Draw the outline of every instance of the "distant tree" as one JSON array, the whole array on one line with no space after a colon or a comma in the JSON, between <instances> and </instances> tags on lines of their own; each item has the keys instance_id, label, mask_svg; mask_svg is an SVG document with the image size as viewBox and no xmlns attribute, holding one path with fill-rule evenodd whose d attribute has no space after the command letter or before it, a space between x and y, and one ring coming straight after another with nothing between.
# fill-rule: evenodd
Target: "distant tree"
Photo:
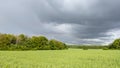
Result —
<instances>
[{"instance_id":1,"label":"distant tree","mask_svg":"<svg viewBox=\"0 0 120 68\"><path fill-rule=\"evenodd\" d=\"M11 43L10 42L8 36L7 38L7 34L0 34L0 49L7 49Z\"/></svg>"},{"instance_id":2,"label":"distant tree","mask_svg":"<svg viewBox=\"0 0 120 68\"><path fill-rule=\"evenodd\" d=\"M39 42L40 46L40 47L37 48L41 49L48 48L48 39L47 38L43 36L40 36L38 37L39 39L40 44Z\"/></svg>"},{"instance_id":3,"label":"distant tree","mask_svg":"<svg viewBox=\"0 0 120 68\"><path fill-rule=\"evenodd\" d=\"M16 44L19 45L24 45L27 39L27 36L23 35L25 34L21 34L17 36L16 40Z\"/></svg>"},{"instance_id":4,"label":"distant tree","mask_svg":"<svg viewBox=\"0 0 120 68\"><path fill-rule=\"evenodd\" d=\"M32 47L37 49L41 49L47 46L48 46L48 39L46 37L42 36L37 36L39 37L34 36L30 39L32 40L30 41L32 45L31 44Z\"/></svg>"},{"instance_id":5,"label":"distant tree","mask_svg":"<svg viewBox=\"0 0 120 68\"><path fill-rule=\"evenodd\" d=\"M48 45L48 39L47 38L43 36L39 36L38 39L39 37L40 45Z\"/></svg>"},{"instance_id":6,"label":"distant tree","mask_svg":"<svg viewBox=\"0 0 120 68\"><path fill-rule=\"evenodd\" d=\"M66 49L68 47L65 45L66 44L59 41L53 39L49 41L49 44L52 50L57 50Z\"/></svg>"},{"instance_id":7,"label":"distant tree","mask_svg":"<svg viewBox=\"0 0 120 68\"><path fill-rule=\"evenodd\" d=\"M111 44L109 46L110 49L120 49L120 39L115 39L117 40L113 40L115 41Z\"/></svg>"},{"instance_id":8,"label":"distant tree","mask_svg":"<svg viewBox=\"0 0 120 68\"><path fill-rule=\"evenodd\" d=\"M7 34L7 36L9 40L10 44L16 44L16 36L15 36L11 34Z\"/></svg>"}]
</instances>

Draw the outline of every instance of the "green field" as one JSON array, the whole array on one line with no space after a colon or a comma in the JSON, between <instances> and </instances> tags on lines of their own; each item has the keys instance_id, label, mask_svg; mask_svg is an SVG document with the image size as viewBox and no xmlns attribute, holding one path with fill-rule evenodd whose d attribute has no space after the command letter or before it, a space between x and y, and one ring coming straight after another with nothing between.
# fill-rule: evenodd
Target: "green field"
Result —
<instances>
[{"instance_id":1,"label":"green field","mask_svg":"<svg viewBox=\"0 0 120 68\"><path fill-rule=\"evenodd\" d=\"M74 49L71 49L67 50L50 50L34 51L0 51L0 68L120 68L120 51L118 50L86 50Z\"/></svg>"}]
</instances>

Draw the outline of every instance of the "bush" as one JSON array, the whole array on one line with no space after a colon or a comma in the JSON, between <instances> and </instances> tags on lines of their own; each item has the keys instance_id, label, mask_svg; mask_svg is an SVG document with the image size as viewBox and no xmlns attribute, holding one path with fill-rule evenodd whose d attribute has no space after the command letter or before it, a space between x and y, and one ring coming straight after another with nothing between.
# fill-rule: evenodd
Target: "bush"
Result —
<instances>
[{"instance_id":1,"label":"bush","mask_svg":"<svg viewBox=\"0 0 120 68\"><path fill-rule=\"evenodd\" d=\"M109 48L105 47L104 46L103 50L109 50Z\"/></svg>"},{"instance_id":2,"label":"bush","mask_svg":"<svg viewBox=\"0 0 120 68\"><path fill-rule=\"evenodd\" d=\"M83 48L83 50L88 50L88 48Z\"/></svg>"}]
</instances>

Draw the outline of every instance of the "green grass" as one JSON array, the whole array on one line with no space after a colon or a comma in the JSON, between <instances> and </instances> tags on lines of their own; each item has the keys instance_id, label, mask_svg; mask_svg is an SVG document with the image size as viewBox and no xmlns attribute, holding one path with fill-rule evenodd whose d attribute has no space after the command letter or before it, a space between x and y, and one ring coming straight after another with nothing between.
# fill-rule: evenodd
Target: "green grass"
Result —
<instances>
[{"instance_id":1,"label":"green grass","mask_svg":"<svg viewBox=\"0 0 120 68\"><path fill-rule=\"evenodd\" d=\"M120 50L86 50L74 49L70 49L68 50L50 50L34 51L0 51L0 68L120 68Z\"/></svg>"}]
</instances>

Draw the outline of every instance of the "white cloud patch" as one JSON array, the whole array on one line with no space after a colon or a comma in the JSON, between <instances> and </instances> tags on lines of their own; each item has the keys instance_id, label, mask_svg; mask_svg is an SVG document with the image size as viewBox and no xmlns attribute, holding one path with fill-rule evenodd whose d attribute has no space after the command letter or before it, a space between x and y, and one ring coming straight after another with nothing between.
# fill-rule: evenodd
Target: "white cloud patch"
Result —
<instances>
[{"instance_id":1,"label":"white cloud patch","mask_svg":"<svg viewBox=\"0 0 120 68\"><path fill-rule=\"evenodd\" d=\"M54 27L56 32L65 33L70 33L72 28L73 27L69 24L60 24Z\"/></svg>"},{"instance_id":2,"label":"white cloud patch","mask_svg":"<svg viewBox=\"0 0 120 68\"><path fill-rule=\"evenodd\" d=\"M113 30L109 30L106 34L110 36L106 38L109 40L105 41L106 44L108 44L112 43L115 39L120 38L120 29L111 29Z\"/></svg>"}]
</instances>

